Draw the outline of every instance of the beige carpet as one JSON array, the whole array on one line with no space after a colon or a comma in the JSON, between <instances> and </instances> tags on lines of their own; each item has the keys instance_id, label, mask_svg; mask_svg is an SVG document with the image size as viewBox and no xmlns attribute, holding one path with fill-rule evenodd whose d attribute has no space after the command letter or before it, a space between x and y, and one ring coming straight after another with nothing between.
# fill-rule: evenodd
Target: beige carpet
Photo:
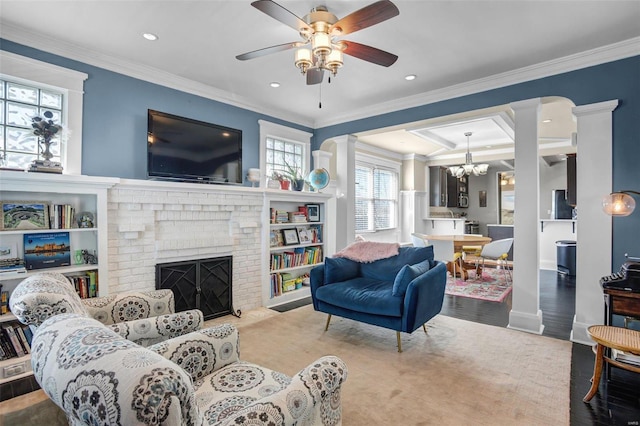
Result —
<instances>
[{"instance_id":1,"label":"beige carpet","mask_svg":"<svg viewBox=\"0 0 640 426\"><path fill-rule=\"evenodd\" d=\"M404 353L397 353L395 332L334 316L328 331L324 332L325 314L315 312L310 305L281 314L268 310L258 310L254 316L249 312L240 320L228 318L240 329L242 358L292 375L317 358L326 354L335 354L345 361L349 370L342 396L344 425L537 425L569 425L569 393L571 346L568 342L441 316L430 321L427 335L420 329L410 335L402 334ZM38 414L28 409L10 412L0 409L0 424L15 425L40 424L34 416L48 412L48 426L58 424L49 401L32 406ZM225 322L223 317L207 324ZM5 405L19 398L0 404Z\"/></svg>"}]
</instances>

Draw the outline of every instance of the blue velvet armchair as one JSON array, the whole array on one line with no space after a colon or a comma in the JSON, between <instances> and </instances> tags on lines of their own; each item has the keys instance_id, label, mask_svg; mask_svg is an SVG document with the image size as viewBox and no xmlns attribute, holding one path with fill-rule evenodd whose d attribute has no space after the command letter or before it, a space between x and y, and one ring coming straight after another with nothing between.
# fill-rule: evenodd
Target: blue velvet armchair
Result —
<instances>
[{"instance_id":1,"label":"blue velvet armchair","mask_svg":"<svg viewBox=\"0 0 640 426\"><path fill-rule=\"evenodd\" d=\"M311 292L314 309L329 314L325 329L327 331L332 314L338 316L395 330L397 335L398 352L402 352L400 332L411 333L421 326L426 331L425 323L441 311L446 287L446 268L445 263L433 260L433 246L425 247L401 247L397 255L367 263L358 262L345 258L325 258L325 264L312 269L310 276Z\"/></svg>"}]
</instances>

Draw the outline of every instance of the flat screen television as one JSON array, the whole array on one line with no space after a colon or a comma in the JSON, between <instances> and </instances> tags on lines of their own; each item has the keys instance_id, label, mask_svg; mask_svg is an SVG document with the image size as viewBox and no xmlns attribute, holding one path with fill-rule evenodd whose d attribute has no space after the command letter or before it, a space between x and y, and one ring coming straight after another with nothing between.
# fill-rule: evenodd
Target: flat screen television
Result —
<instances>
[{"instance_id":1,"label":"flat screen television","mask_svg":"<svg viewBox=\"0 0 640 426\"><path fill-rule=\"evenodd\" d=\"M148 109L147 155L148 161L147 174L149 178L189 181L208 183L242 184L242 131L214 124L177 116Z\"/></svg>"}]
</instances>

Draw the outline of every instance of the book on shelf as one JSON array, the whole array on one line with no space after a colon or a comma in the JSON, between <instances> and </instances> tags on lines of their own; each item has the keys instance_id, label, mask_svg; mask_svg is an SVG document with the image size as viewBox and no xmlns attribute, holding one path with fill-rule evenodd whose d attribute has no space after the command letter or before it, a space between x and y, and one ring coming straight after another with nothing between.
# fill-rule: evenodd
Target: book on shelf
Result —
<instances>
[{"instance_id":1,"label":"book on shelf","mask_svg":"<svg viewBox=\"0 0 640 426\"><path fill-rule=\"evenodd\" d=\"M292 223L307 223L307 218L305 213L297 211L299 212L288 212L288 221Z\"/></svg>"},{"instance_id":2,"label":"book on shelf","mask_svg":"<svg viewBox=\"0 0 640 426\"><path fill-rule=\"evenodd\" d=\"M11 325L3 325L2 328L4 334L11 345L12 348L17 357L21 357L26 355L14 329Z\"/></svg>"},{"instance_id":3,"label":"book on shelf","mask_svg":"<svg viewBox=\"0 0 640 426\"><path fill-rule=\"evenodd\" d=\"M30 343L28 341L22 327L19 325L15 325L13 328L24 351L26 355L27 354L31 353Z\"/></svg>"},{"instance_id":4,"label":"book on shelf","mask_svg":"<svg viewBox=\"0 0 640 426\"><path fill-rule=\"evenodd\" d=\"M270 261L270 270L273 271L301 266L317 264L322 262L322 248L319 246L314 246L312 247L298 247L292 250L285 251L271 254Z\"/></svg>"},{"instance_id":5,"label":"book on shelf","mask_svg":"<svg viewBox=\"0 0 640 426\"><path fill-rule=\"evenodd\" d=\"M66 204L53 204L49 206L49 221L51 229L69 229L73 227L73 221L75 214L75 209L73 206Z\"/></svg>"},{"instance_id":6,"label":"book on shelf","mask_svg":"<svg viewBox=\"0 0 640 426\"><path fill-rule=\"evenodd\" d=\"M76 291L80 298L92 298L97 296L98 292L98 274L96 270L91 270L79 274L69 275L67 276L74 286Z\"/></svg>"},{"instance_id":7,"label":"book on shelf","mask_svg":"<svg viewBox=\"0 0 640 426\"><path fill-rule=\"evenodd\" d=\"M288 211L276 210L275 219L275 223L288 223L289 219Z\"/></svg>"},{"instance_id":8,"label":"book on shelf","mask_svg":"<svg viewBox=\"0 0 640 426\"><path fill-rule=\"evenodd\" d=\"M71 262L69 236L69 232L53 232L49 233L24 234L24 251L25 265L28 270L65 266L69 266Z\"/></svg>"}]
</instances>

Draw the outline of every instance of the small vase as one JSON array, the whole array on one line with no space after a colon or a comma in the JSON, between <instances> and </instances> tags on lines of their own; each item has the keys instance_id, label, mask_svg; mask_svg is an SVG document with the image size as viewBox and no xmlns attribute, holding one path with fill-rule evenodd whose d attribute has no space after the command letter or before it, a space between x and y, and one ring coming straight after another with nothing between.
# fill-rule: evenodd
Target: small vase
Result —
<instances>
[{"instance_id":1,"label":"small vase","mask_svg":"<svg viewBox=\"0 0 640 426\"><path fill-rule=\"evenodd\" d=\"M290 181L286 180L282 180L284 181L280 181L280 186L282 190L289 190L290 188Z\"/></svg>"},{"instance_id":2,"label":"small vase","mask_svg":"<svg viewBox=\"0 0 640 426\"><path fill-rule=\"evenodd\" d=\"M293 181L292 182L292 189L295 191L302 191L304 187L304 183L305 183L304 179L298 179Z\"/></svg>"}]
</instances>

